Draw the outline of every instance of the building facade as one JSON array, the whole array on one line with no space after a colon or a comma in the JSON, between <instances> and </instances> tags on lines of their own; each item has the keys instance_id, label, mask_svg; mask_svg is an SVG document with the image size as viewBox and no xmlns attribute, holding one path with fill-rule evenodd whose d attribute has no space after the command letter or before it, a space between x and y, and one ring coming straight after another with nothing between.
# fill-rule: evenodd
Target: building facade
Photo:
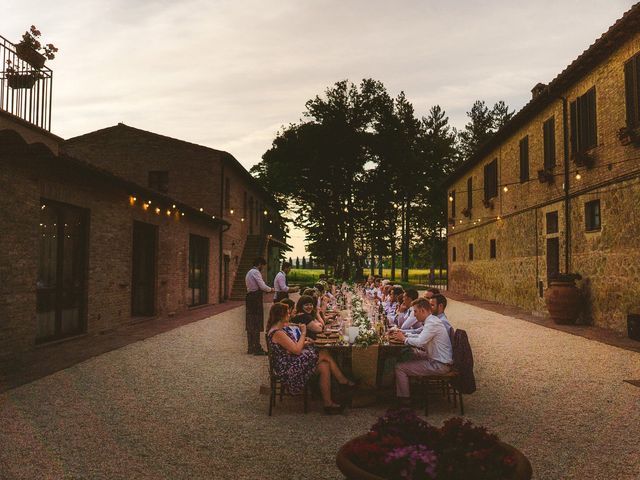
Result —
<instances>
[{"instance_id":1,"label":"building facade","mask_svg":"<svg viewBox=\"0 0 640 480\"><path fill-rule=\"evenodd\" d=\"M583 321L622 333L626 333L628 316L640 313L640 221L637 215L640 203L640 31L640 6L635 6L548 85L539 84L533 90L533 99L486 144L448 179L449 217L448 240L449 288L476 297L518 306L542 314L546 312L543 294L551 277L557 273L578 273L583 277L579 285L584 295Z\"/></svg>"},{"instance_id":2,"label":"building facade","mask_svg":"<svg viewBox=\"0 0 640 480\"><path fill-rule=\"evenodd\" d=\"M64 151L136 183L167 194L196 207L213 218L222 219L230 224L221 233L219 254L222 260L216 278L219 284L219 302L232 297L238 299L244 298L244 274L255 256L263 256L268 259L271 267L264 273L269 282L275 275L273 266L279 262L283 234L281 217L271 195L266 192L237 160L229 153L131 127L123 123L67 140L64 145Z\"/></svg>"}]
</instances>

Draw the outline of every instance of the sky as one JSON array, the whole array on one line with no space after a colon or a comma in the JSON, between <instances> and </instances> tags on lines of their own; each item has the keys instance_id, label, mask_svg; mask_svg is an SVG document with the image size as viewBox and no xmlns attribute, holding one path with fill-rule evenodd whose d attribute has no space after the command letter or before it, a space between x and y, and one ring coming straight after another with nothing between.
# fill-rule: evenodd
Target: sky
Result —
<instances>
[{"instance_id":1,"label":"sky","mask_svg":"<svg viewBox=\"0 0 640 480\"><path fill-rule=\"evenodd\" d=\"M301 120L305 102L340 80L348 79L356 83L368 77L382 81L392 97L404 90L419 116L426 115L431 106L438 104L446 111L453 127L464 128L466 113L477 98L491 105L501 99L517 111L529 101L531 88L539 82L548 83L633 5L632 0L539 0L535 2L516 0L399 0L394 2L374 0L237 0L233 1L199 0L3 0L0 35L17 42L24 31L33 23L42 31L44 43L54 43L61 51L48 65L54 72L52 132L65 139L122 122L128 125L230 152L247 168L259 162L282 126ZM294 259L305 254L303 232L294 228L289 241Z\"/></svg>"}]
</instances>

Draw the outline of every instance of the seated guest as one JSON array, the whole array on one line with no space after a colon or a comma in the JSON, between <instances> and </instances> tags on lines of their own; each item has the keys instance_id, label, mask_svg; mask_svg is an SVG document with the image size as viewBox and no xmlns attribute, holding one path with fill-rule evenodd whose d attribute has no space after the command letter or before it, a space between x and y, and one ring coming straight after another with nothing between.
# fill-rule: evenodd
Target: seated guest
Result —
<instances>
[{"instance_id":1,"label":"seated guest","mask_svg":"<svg viewBox=\"0 0 640 480\"><path fill-rule=\"evenodd\" d=\"M432 298L436 295L440 294L440 293L439 289L431 287L429 288L427 288L427 289L423 295L423 297L428 299Z\"/></svg>"},{"instance_id":2,"label":"seated guest","mask_svg":"<svg viewBox=\"0 0 640 480\"><path fill-rule=\"evenodd\" d=\"M278 302L287 305L290 317L294 316L295 306L295 302L288 298L286 298ZM298 326L290 324L284 328L291 333L292 333L296 341L300 338L301 332Z\"/></svg>"},{"instance_id":3,"label":"seated guest","mask_svg":"<svg viewBox=\"0 0 640 480\"><path fill-rule=\"evenodd\" d=\"M385 311L385 315L387 319L391 322L395 322L397 311L399 305L399 301L404 292L403 288L400 286L395 286L390 289L388 299L388 303Z\"/></svg>"},{"instance_id":4,"label":"seated guest","mask_svg":"<svg viewBox=\"0 0 640 480\"><path fill-rule=\"evenodd\" d=\"M304 295L299 298L296 307L296 315L291 320L291 322L300 325L302 324L306 326L309 337L313 339L317 333L321 333L324 328L324 323L318 320L315 307L316 301L313 297Z\"/></svg>"},{"instance_id":5,"label":"seated guest","mask_svg":"<svg viewBox=\"0 0 640 480\"><path fill-rule=\"evenodd\" d=\"M405 334L401 331L393 331L389 334L398 341L402 341L407 345L419 348L419 351L414 350L412 360L397 363L395 367L396 381L396 393L400 403L408 406L410 393L409 386L409 376L417 376L433 374L443 374L449 372L453 363L453 352L450 337L444 324L437 316L431 314L431 306L425 298L419 298L412 303L416 319L425 324L422 332L418 335Z\"/></svg>"},{"instance_id":6,"label":"seated guest","mask_svg":"<svg viewBox=\"0 0 640 480\"><path fill-rule=\"evenodd\" d=\"M402 301L399 305L397 314L395 320L395 325L402 329L406 330L415 328L417 321L413 312L412 302L418 298L418 290L409 287L404 293L402 297Z\"/></svg>"},{"instance_id":7,"label":"seated guest","mask_svg":"<svg viewBox=\"0 0 640 480\"><path fill-rule=\"evenodd\" d=\"M274 373L279 376L291 394L298 394L302 392L306 383L316 371L320 374L320 387L325 413L330 414L340 413L344 408L332 400L331 393L331 376L335 377L339 384L351 387L356 386L340 370L334 360L326 350L318 352L306 336L306 325L300 325L301 336L297 339L286 329L289 321L289 313L286 305L279 303L274 303L271 308L267 325L267 337L272 355Z\"/></svg>"},{"instance_id":8,"label":"seated guest","mask_svg":"<svg viewBox=\"0 0 640 480\"><path fill-rule=\"evenodd\" d=\"M429 300L431 306L432 314L438 317L443 323L447 329L448 334L451 336L452 334L453 328L445 314L445 309L447 305L447 300L445 296L441 294L437 294Z\"/></svg>"}]
</instances>

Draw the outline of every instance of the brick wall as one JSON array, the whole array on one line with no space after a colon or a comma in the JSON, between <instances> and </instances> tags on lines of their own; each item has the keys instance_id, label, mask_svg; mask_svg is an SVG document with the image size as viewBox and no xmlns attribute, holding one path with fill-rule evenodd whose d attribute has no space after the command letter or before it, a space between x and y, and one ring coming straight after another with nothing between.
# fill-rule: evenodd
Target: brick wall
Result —
<instances>
[{"instance_id":1,"label":"brick wall","mask_svg":"<svg viewBox=\"0 0 640 480\"><path fill-rule=\"evenodd\" d=\"M131 206L129 202L129 192L105 177L64 166L54 157L38 158L25 154L0 157L0 207L4 213L0 218L0 306L0 351L5 354L27 350L34 347L36 328L36 282L39 247L38 228L41 199L52 200L87 209L89 213L89 239L87 293L87 332L91 334L110 329L131 321L132 263L132 242L133 222L137 220L158 226L157 274L155 300L157 321L168 315L185 311L188 307L189 235L193 233L210 239L208 296L211 303L216 303L218 298L219 239L220 227L197 218L175 214L167 216L164 209L157 215L153 207L144 211L139 201Z\"/></svg>"},{"instance_id":2,"label":"brick wall","mask_svg":"<svg viewBox=\"0 0 640 480\"><path fill-rule=\"evenodd\" d=\"M456 215L448 231L450 288L483 298L523 307L541 313L545 312L544 302L539 293L539 286L547 288L547 239L558 237L560 245L560 271L565 271L566 223L564 209L564 163L563 102L559 97L483 158L448 188L456 193ZM592 168L579 167L570 159L569 176L571 229L569 271L581 273L585 278L582 285L587 295L589 307L584 319L620 332L626 331L626 314L640 311L640 302L637 298L640 257L639 251L640 225L634 220L639 200L638 179L624 180L640 170L640 148L632 145L622 146L616 134L625 124L624 62L640 51L640 34L611 52L608 58L567 88L561 96L567 98L567 115L569 103L596 86L597 144L589 153L595 160ZM553 183L542 183L537 180L537 171L544 167L543 124L552 115L555 119L556 164ZM491 208L482 205L484 165L498 158L498 184L509 184L507 192L500 188ZM602 230L592 233L585 232L584 203L594 199L601 199ZM520 184L519 142L526 134L529 138L529 177L532 181ZM558 212L559 233L546 234L545 214L554 211ZM470 176L473 180L473 206L470 217L463 216L460 211L467 206L467 180ZM497 259L489 259L489 241L496 239ZM468 243L474 243L474 261L468 259ZM452 251L455 246L457 259L453 262Z\"/></svg>"}]
</instances>

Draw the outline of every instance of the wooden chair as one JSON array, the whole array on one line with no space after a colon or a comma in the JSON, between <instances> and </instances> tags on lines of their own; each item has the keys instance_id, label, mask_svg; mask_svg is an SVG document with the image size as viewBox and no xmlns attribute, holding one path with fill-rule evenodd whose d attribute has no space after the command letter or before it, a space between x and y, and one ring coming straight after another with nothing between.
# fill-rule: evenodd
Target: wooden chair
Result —
<instances>
[{"instance_id":1,"label":"wooden chair","mask_svg":"<svg viewBox=\"0 0 640 480\"><path fill-rule=\"evenodd\" d=\"M464 410L462 394L455 388L451 382L451 380L456 378L459 374L454 370L453 370L445 374L436 374L421 376L411 376L422 388L421 390L424 396L425 408L425 416L428 416L429 408L429 396L433 391L436 386L444 398L446 395L448 402L451 402L451 396L453 399L454 407L457 407L458 400L459 398L460 410L460 415L464 416Z\"/></svg>"},{"instance_id":2,"label":"wooden chair","mask_svg":"<svg viewBox=\"0 0 640 480\"><path fill-rule=\"evenodd\" d=\"M286 386L282 382L280 378L275 372L273 366L272 352L270 347L270 343L268 340L266 332L265 337L267 347L269 367L270 388L268 416L272 416L272 410L276 403L276 397L279 396L281 403L286 392L288 394ZM303 397L303 407L305 415L308 411L308 403L309 393L308 384L305 384L302 395Z\"/></svg>"}]
</instances>

